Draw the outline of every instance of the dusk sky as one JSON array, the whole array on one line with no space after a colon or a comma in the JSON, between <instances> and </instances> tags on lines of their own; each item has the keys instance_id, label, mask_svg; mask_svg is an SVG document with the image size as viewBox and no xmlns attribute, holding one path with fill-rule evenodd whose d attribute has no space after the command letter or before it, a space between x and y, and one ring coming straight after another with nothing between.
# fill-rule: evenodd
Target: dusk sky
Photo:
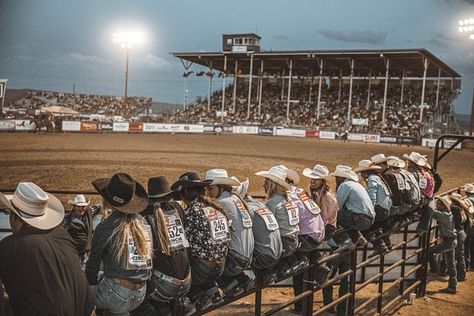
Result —
<instances>
[{"instance_id":1,"label":"dusk sky","mask_svg":"<svg viewBox=\"0 0 474 316\"><path fill-rule=\"evenodd\" d=\"M458 32L458 20L474 16L474 0L241 0L234 1L220 0L137 0L133 1L115 0L87 0L77 1L55 0L0 0L0 79L8 79L8 88L28 88L72 92L74 83L78 93L89 93L123 96L125 53L112 39L112 34L118 30L137 29L145 33L146 43L131 49L129 71L129 95L153 97L153 101L159 101L182 104L183 94L182 66L179 60L171 56L169 52L221 51L221 34L256 32L262 37L262 49L266 50L426 48L463 76L462 94L456 102L456 112L465 114L470 112L474 81L474 41L465 34ZM190 99L207 94L207 78L191 76L189 81ZM223 85L217 78L214 85L216 89Z\"/></svg>"}]
</instances>

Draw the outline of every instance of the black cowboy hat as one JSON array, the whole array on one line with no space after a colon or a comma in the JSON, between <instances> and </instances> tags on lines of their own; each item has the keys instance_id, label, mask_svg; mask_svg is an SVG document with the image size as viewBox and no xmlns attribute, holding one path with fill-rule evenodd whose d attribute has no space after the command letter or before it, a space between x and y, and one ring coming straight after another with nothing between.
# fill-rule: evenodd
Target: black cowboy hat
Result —
<instances>
[{"instance_id":1,"label":"black cowboy hat","mask_svg":"<svg viewBox=\"0 0 474 316\"><path fill-rule=\"evenodd\" d=\"M154 177L149 179L148 182L148 197L151 198L163 198L167 197L175 192L175 190L170 190L170 185L166 177L164 176L157 176L159 177Z\"/></svg>"},{"instance_id":2,"label":"black cowboy hat","mask_svg":"<svg viewBox=\"0 0 474 316\"><path fill-rule=\"evenodd\" d=\"M205 187L209 185L212 181L213 180L207 180L201 181L199 175L195 172L186 172L179 177L178 180L171 185L171 190L176 191L178 191L189 188L201 187Z\"/></svg>"},{"instance_id":3,"label":"black cowboy hat","mask_svg":"<svg viewBox=\"0 0 474 316\"><path fill-rule=\"evenodd\" d=\"M102 178L92 181L92 184L100 195L112 206L121 212L129 214L139 213L145 209L148 205L148 200L147 193L143 186L134 180L130 175L123 173L116 173L110 178Z\"/></svg>"}]
</instances>

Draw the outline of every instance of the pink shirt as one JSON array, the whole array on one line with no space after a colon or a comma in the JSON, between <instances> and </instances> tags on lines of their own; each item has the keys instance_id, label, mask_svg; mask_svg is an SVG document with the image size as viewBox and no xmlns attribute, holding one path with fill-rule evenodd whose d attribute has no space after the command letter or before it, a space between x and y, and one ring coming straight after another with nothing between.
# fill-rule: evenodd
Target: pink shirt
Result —
<instances>
[{"instance_id":1,"label":"pink shirt","mask_svg":"<svg viewBox=\"0 0 474 316\"><path fill-rule=\"evenodd\" d=\"M426 171L423 170L422 172L424 180L424 181L420 179L420 188L423 194L429 199L433 198L434 194L434 180L430 172Z\"/></svg>"},{"instance_id":2,"label":"pink shirt","mask_svg":"<svg viewBox=\"0 0 474 316\"><path fill-rule=\"evenodd\" d=\"M314 199L320 208L322 218L325 224L330 224L336 227L338 207L337 201L333 193L328 191L322 196L320 204L319 202L318 204L320 192L314 192Z\"/></svg>"}]
</instances>

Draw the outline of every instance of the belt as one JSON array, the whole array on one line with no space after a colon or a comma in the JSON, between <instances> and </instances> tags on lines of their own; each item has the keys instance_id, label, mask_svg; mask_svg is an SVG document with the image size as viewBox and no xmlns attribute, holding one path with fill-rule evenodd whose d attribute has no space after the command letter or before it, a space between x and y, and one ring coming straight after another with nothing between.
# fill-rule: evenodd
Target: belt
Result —
<instances>
[{"instance_id":1,"label":"belt","mask_svg":"<svg viewBox=\"0 0 474 316\"><path fill-rule=\"evenodd\" d=\"M145 281L135 282L130 281L125 279L114 279L115 284L117 284L123 287L131 290L135 290L143 287L146 283Z\"/></svg>"},{"instance_id":2,"label":"belt","mask_svg":"<svg viewBox=\"0 0 474 316\"><path fill-rule=\"evenodd\" d=\"M187 276L182 280L171 277L159 271L155 270L153 271L153 275L159 279L178 286L182 286L188 284L191 278L191 272L188 272Z\"/></svg>"},{"instance_id":3,"label":"belt","mask_svg":"<svg viewBox=\"0 0 474 316\"><path fill-rule=\"evenodd\" d=\"M374 218L366 214L360 213L353 213L356 215L364 217L367 219L369 219L371 221L375 220L374 219Z\"/></svg>"}]
</instances>

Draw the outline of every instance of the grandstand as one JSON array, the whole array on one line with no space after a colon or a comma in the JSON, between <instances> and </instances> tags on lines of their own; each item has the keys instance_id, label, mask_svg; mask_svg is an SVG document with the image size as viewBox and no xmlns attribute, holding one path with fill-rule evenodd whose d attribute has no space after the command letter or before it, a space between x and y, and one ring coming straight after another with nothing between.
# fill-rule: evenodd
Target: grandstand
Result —
<instances>
[{"instance_id":1,"label":"grandstand","mask_svg":"<svg viewBox=\"0 0 474 316\"><path fill-rule=\"evenodd\" d=\"M186 82L192 73L209 75L211 82L216 70L223 79L222 89L211 93L206 99L191 105L182 111L178 111L172 121L178 123L211 123L302 126L337 131L370 132L403 136L419 136L423 134L436 134L459 131L452 102L460 94L461 76L442 61L425 49L369 50L353 50L260 51L260 37L255 34L223 35L223 52L171 53L182 61L185 71L183 75ZM203 67L206 71L190 70L193 64ZM225 79L232 76L232 84L226 85Z\"/></svg>"}]
</instances>

